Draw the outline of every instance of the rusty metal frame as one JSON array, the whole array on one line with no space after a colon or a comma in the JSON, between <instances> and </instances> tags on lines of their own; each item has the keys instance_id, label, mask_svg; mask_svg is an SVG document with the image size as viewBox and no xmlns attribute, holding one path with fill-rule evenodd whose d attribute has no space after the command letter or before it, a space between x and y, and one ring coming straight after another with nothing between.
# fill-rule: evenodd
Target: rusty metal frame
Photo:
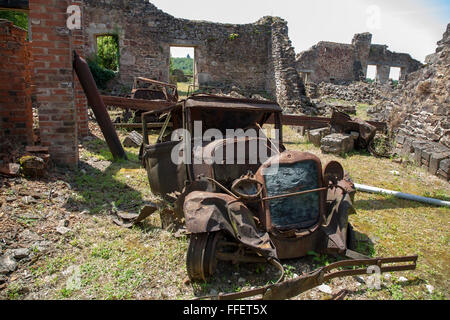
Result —
<instances>
[{"instance_id":1,"label":"rusty metal frame","mask_svg":"<svg viewBox=\"0 0 450 320\"><path fill-rule=\"evenodd\" d=\"M165 101L156 101L141 99L123 98L125 97L108 96L102 95L101 97L103 101L106 106L116 107L124 109L129 109L141 111L157 111L164 108L175 104L176 103Z\"/></svg>"},{"instance_id":2,"label":"rusty metal frame","mask_svg":"<svg viewBox=\"0 0 450 320\"><path fill-rule=\"evenodd\" d=\"M282 121L283 125L295 126L299 126L311 128L320 128L327 127L331 122L332 118L322 117L314 117L297 115L289 114L282 114ZM387 129L387 124L384 122L370 121L366 122L376 127L377 131L385 132ZM274 124L275 120L271 117L267 122L269 124ZM351 121L351 123L357 124Z\"/></svg>"},{"instance_id":3,"label":"rusty metal frame","mask_svg":"<svg viewBox=\"0 0 450 320\"><path fill-rule=\"evenodd\" d=\"M332 279L343 277L368 274L368 268L371 266L377 266L381 273L401 271L415 270L418 258L418 255L409 256L382 258L348 260L340 261L318 269L294 279L255 289L244 292L227 294L221 294L217 296L211 296L199 298L197 300L211 299L222 300L234 300L260 296L260 300L280 300L289 299L294 297ZM382 266L385 264L392 264L395 263L406 263L399 265L392 265ZM340 268L354 268L352 269L333 271Z\"/></svg>"}]
</instances>

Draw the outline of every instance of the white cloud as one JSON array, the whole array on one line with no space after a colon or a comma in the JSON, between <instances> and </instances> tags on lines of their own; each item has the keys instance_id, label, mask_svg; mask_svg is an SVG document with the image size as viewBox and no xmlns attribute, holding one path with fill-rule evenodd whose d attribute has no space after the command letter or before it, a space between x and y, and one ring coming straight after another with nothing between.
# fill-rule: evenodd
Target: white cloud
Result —
<instances>
[{"instance_id":1,"label":"white cloud","mask_svg":"<svg viewBox=\"0 0 450 320\"><path fill-rule=\"evenodd\" d=\"M196 0L187 1L163 0L150 0L158 8L176 17L197 20L203 20L226 23L251 23L266 15L280 16L288 21L290 37L297 53L307 49L321 40L337 42L350 43L355 33L368 32L373 33L373 42L379 44L386 44L393 51L410 53L416 59L424 61L425 56L435 51L437 41L441 39L447 24L450 20L450 4L448 0L398 0L394 1L384 0L342 0L338 1L326 0L303 1L287 0L230 0L226 1ZM367 11L371 6L380 8L380 14L379 25L368 22L370 18Z\"/></svg>"}]
</instances>

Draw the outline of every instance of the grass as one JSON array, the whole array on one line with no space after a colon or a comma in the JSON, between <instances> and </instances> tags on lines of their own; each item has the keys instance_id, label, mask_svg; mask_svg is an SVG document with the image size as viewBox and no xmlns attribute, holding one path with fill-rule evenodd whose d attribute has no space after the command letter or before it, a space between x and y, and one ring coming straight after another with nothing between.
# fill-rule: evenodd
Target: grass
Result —
<instances>
[{"instance_id":1,"label":"grass","mask_svg":"<svg viewBox=\"0 0 450 320\"><path fill-rule=\"evenodd\" d=\"M179 99L186 99L188 95L189 87L190 86L193 84L189 82L184 83L180 82L178 83L177 84L179 96ZM191 89L192 91L192 88Z\"/></svg>"},{"instance_id":2,"label":"grass","mask_svg":"<svg viewBox=\"0 0 450 320\"><path fill-rule=\"evenodd\" d=\"M71 204L66 206L67 211L73 210L81 220L70 228L74 231L70 235L60 238L55 250L38 259L29 269L33 280L28 289L33 292L44 292L42 299L190 299L196 296L209 294L212 290L219 292L243 291L269 283L279 275L272 266L264 264L253 264L236 266L220 265L215 278L207 282L184 284L187 276L185 262L188 241L186 237L176 238L170 233L162 229L159 215L155 214L131 229L120 228L110 221L110 212L114 207L127 212L135 212L144 201L159 201L150 191L146 172L137 161L138 149L126 149L130 161L110 162L106 144L101 139L85 142L81 153L82 169L69 173L72 189ZM371 256L389 256L419 254L417 270L392 274L392 281L383 280L382 290L370 290L364 285L351 291L349 299L448 299L449 259L448 249L449 241L448 230L450 210L380 195L357 193L354 204L358 213L349 217L357 235L357 250ZM290 150L308 151L319 156L323 162L334 160L340 161L355 182L421 195L430 195L446 199L450 193L449 184L429 174L421 168L394 163L388 159L377 159L364 153L353 152L341 157L320 154L320 150L286 127L284 131L286 147ZM297 261L314 268L334 262L332 257L311 252L307 258L284 262L288 278L301 273ZM19 279L10 283L7 290L7 298L20 299L24 297L24 289ZM80 287L68 286L68 279L74 275L67 271L79 267ZM340 286L348 288L349 280L334 279L328 284L333 288ZM107 162L104 168L96 168L98 158ZM427 283L436 288L431 295L426 288ZM402 275L409 280L406 284L396 280ZM306 293L299 298L320 298ZM78 215L83 208L88 209L90 214ZM245 283L237 282L240 277L245 278ZM390 171L398 171L400 175L394 175Z\"/></svg>"},{"instance_id":3,"label":"grass","mask_svg":"<svg viewBox=\"0 0 450 320\"><path fill-rule=\"evenodd\" d=\"M425 288L425 284L432 284L436 289L436 296L448 296L448 281L450 274L448 267L450 260L448 249L449 239L450 209L446 207L438 207L382 195L370 194L358 192L355 198L355 206L357 214L350 217L350 221L358 233L366 235L373 241L373 255L378 256L412 255L418 253L419 259L416 271L404 272L404 276L408 278L418 278L422 282L401 287L402 296L397 292L401 289L396 286L391 288L373 292L374 298L386 297L408 299L431 299L433 295L429 294ZM288 149L312 152L324 160L338 160L350 175L354 182L413 194L436 197L445 200L450 196L450 187L449 183L427 173L424 169L410 165L403 165L395 163L388 159L378 159L365 153L353 152L343 158L330 155L322 155L319 149L309 143L305 143L303 138L298 139L293 131L289 128L285 128L284 132ZM398 171L400 175L393 175L391 171ZM358 246L365 246L368 244L362 241ZM364 251L365 247L358 248Z\"/></svg>"}]
</instances>

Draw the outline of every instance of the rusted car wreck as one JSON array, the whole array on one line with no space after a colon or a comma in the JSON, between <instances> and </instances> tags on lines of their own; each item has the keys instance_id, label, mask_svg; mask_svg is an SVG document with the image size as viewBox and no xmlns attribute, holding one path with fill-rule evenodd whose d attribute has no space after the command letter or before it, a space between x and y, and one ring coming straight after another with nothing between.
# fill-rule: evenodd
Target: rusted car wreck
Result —
<instances>
[{"instance_id":1,"label":"rusted car wreck","mask_svg":"<svg viewBox=\"0 0 450 320\"><path fill-rule=\"evenodd\" d=\"M352 203L355 192L354 185L338 162L333 161L325 165L314 154L286 150L283 144L282 129L282 111L277 103L265 101L238 99L208 95L195 95L168 108L143 114L144 143L141 148L140 157L147 171L152 192L160 195L173 202L177 219L183 220L190 235L190 241L187 256L187 273L192 280L204 280L214 275L218 261L247 262L268 262L280 269L281 277L276 284L245 292L220 295L218 299L239 299L259 295L266 299L288 299L333 278L367 273L368 267L375 266L381 272L415 270L418 256L371 259L351 250L352 229L347 216L354 212ZM335 263L289 281L283 281L284 272L280 260L304 257L310 251L341 255L350 259ZM155 145L149 145L146 121L156 116L165 118L165 123ZM271 118L279 134L273 139L269 139L260 129ZM258 135L226 136L227 130L240 130L247 131L253 129ZM195 125L201 121L200 139L194 135ZM173 162L173 155L192 161ZM180 129L184 129L180 136L175 133ZM259 155L253 160L252 154Z\"/></svg>"}]
</instances>

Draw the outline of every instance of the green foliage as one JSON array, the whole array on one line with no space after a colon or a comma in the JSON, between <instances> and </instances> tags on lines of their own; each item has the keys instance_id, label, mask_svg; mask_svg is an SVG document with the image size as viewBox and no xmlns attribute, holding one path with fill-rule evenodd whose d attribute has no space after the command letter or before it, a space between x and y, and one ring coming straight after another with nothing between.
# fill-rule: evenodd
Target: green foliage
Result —
<instances>
[{"instance_id":1,"label":"green foliage","mask_svg":"<svg viewBox=\"0 0 450 320\"><path fill-rule=\"evenodd\" d=\"M230 41L237 39L239 36L239 34L235 33L233 33L229 35L229 40L232 40Z\"/></svg>"},{"instance_id":2,"label":"green foliage","mask_svg":"<svg viewBox=\"0 0 450 320\"><path fill-rule=\"evenodd\" d=\"M28 30L28 16L26 13L7 10L5 11L0 11L0 19L4 19L8 20L12 22L17 26L25 30Z\"/></svg>"},{"instance_id":3,"label":"green foliage","mask_svg":"<svg viewBox=\"0 0 450 320\"><path fill-rule=\"evenodd\" d=\"M173 72L173 70L177 69L182 70L185 75L193 75L193 71L194 61L192 58L171 58L170 67L171 75Z\"/></svg>"},{"instance_id":4,"label":"green foliage","mask_svg":"<svg viewBox=\"0 0 450 320\"><path fill-rule=\"evenodd\" d=\"M114 71L118 71L119 67L119 42L118 35L107 35L103 36L97 36L98 59L99 65L106 69Z\"/></svg>"},{"instance_id":5,"label":"green foliage","mask_svg":"<svg viewBox=\"0 0 450 320\"><path fill-rule=\"evenodd\" d=\"M100 62L100 59L97 55L96 57L89 59L87 59L87 62L93 76L97 86L100 89L106 89L106 86L107 82L114 78L117 74L115 72L106 68L102 66Z\"/></svg>"}]
</instances>

